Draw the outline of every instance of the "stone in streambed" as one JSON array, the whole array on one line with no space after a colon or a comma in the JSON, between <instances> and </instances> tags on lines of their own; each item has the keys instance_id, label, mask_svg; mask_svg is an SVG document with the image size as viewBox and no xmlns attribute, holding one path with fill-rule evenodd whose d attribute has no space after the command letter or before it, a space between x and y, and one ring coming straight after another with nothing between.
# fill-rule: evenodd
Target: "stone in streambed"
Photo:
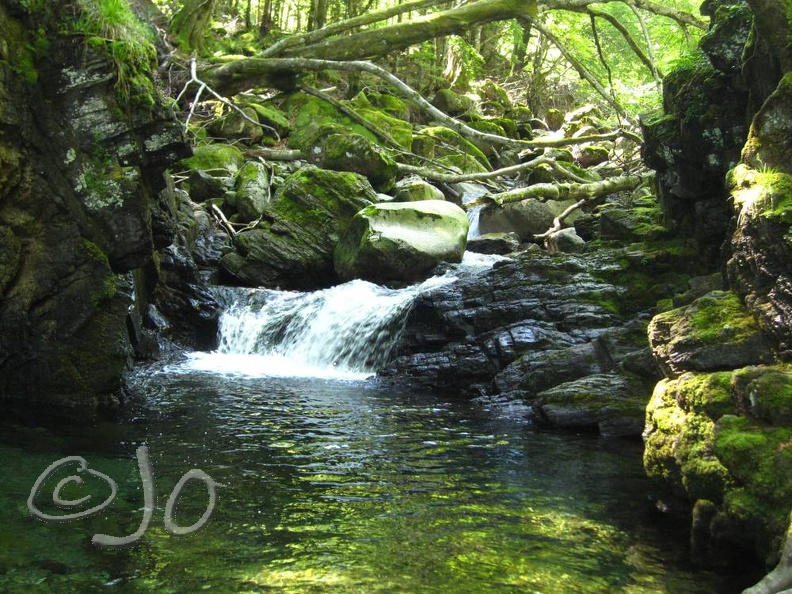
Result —
<instances>
[{"instance_id":1,"label":"stone in streambed","mask_svg":"<svg viewBox=\"0 0 792 594\"><path fill-rule=\"evenodd\" d=\"M466 213L459 207L446 201L427 200L407 203L382 203L365 208L356 214L349 228L336 247L334 255L335 271L344 279L360 278L376 282L399 281L414 281L424 278L439 262L460 262L464 253L469 225Z\"/></svg>"}]
</instances>

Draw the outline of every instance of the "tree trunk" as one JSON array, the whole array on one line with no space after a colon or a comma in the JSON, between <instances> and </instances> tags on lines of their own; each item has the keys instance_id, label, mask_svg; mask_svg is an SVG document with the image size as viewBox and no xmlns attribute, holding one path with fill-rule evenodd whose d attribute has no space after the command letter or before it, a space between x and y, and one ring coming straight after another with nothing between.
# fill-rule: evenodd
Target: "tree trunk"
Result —
<instances>
[{"instance_id":1,"label":"tree trunk","mask_svg":"<svg viewBox=\"0 0 792 594\"><path fill-rule=\"evenodd\" d=\"M176 38L181 49L189 53L193 51L202 49L214 8L215 0L185 0L183 6L173 17L170 27L170 31Z\"/></svg>"},{"instance_id":2,"label":"tree trunk","mask_svg":"<svg viewBox=\"0 0 792 594\"><path fill-rule=\"evenodd\" d=\"M331 60L356 60L380 57L430 39L453 34L464 34L472 25L514 18L533 10L535 6L534 0L479 0L454 9L441 12L407 22L364 31L345 37L333 37L306 47L291 48L283 52L284 57L301 57Z\"/></svg>"}]
</instances>

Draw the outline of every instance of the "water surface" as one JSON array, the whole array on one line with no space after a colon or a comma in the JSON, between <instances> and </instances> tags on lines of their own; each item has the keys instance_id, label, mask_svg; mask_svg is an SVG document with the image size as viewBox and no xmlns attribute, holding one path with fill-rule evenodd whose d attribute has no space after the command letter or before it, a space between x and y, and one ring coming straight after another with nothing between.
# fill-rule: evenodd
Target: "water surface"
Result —
<instances>
[{"instance_id":1,"label":"water surface","mask_svg":"<svg viewBox=\"0 0 792 594\"><path fill-rule=\"evenodd\" d=\"M215 371L190 369L189 364L141 369L130 382L140 401L113 420L42 424L40 419L17 414L0 425L0 464L5 482L0 510L0 592L80 592L481 593L495 592L712 594L738 591L712 574L685 566L685 538L652 503L653 488L642 472L639 444L603 441L591 436L537 432L517 414L426 395L395 390L372 381L262 376L221 372L219 361ZM25 502L38 475L58 458L78 455L118 482L119 496L102 514L61 524L31 518ZM163 527L164 505L180 476L196 467L223 484L210 523L199 532L179 537L168 534ZM135 532L142 517L143 495L134 451L143 443L148 446L158 499L152 523L135 547L117 550L96 547L89 542L95 532L121 536ZM205 510L208 496L202 484L191 480L179 500L174 518L183 526L193 523ZM84 489L72 484L63 492L74 497L91 491L100 502L107 493L106 485L87 479ZM48 500L60 473L40 493L41 508L55 509ZM204 356L205 369L212 368L211 356Z\"/></svg>"}]
</instances>

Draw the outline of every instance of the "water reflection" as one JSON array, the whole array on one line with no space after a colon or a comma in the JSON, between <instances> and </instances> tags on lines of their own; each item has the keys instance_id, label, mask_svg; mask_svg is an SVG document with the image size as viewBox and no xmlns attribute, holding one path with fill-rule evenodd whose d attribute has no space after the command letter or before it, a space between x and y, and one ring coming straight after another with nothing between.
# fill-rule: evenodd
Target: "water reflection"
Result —
<instances>
[{"instance_id":1,"label":"water reflection","mask_svg":"<svg viewBox=\"0 0 792 594\"><path fill-rule=\"evenodd\" d=\"M518 417L499 416L468 403L451 403L428 396L394 391L373 383L313 379L255 378L153 368L135 376L131 387L142 399L118 421L78 426L35 427L6 421L0 463L8 482L0 515L4 529L0 541L0 590L11 592L197 592L376 592L709 593L731 591L712 574L684 567L684 535L670 529L647 500L652 487L644 477L637 443L612 450L593 437L536 433ZM37 475L59 456L81 455L119 482L119 499L100 517L62 525L39 523L28 514L24 504ZM170 535L162 528L163 507L172 487L189 468L200 468L224 485L208 528L183 538ZM98 550L89 543L92 533L129 534L139 524L142 499L134 452L144 442L149 448L159 499L151 527L137 547L119 551ZM200 487L184 489L177 512L180 526L194 522L206 508L206 491Z\"/></svg>"}]
</instances>

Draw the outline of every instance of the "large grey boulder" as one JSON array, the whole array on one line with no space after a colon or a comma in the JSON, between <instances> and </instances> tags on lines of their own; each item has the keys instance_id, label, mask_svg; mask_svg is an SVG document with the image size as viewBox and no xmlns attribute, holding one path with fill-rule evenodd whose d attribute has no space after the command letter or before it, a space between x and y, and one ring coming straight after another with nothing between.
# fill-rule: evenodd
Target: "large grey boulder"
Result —
<instances>
[{"instance_id":1,"label":"large grey boulder","mask_svg":"<svg viewBox=\"0 0 792 594\"><path fill-rule=\"evenodd\" d=\"M334 255L335 268L340 277L345 279L360 278L376 282L399 281L414 281L423 278L440 262L460 262L464 253L469 225L466 213L459 207L446 201L426 200L427 201L382 203L368 207L357 213L348 230L336 247Z\"/></svg>"}]
</instances>

